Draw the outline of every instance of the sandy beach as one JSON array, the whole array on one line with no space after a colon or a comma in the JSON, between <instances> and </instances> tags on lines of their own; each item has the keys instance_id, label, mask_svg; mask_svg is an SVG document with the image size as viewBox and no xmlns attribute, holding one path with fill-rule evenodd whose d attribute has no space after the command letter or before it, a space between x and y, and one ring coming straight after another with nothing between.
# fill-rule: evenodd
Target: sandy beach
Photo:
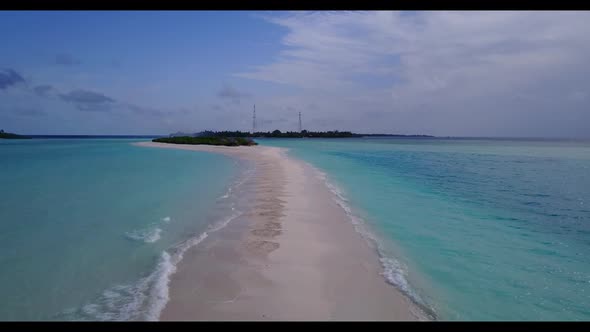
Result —
<instances>
[{"instance_id":1,"label":"sandy beach","mask_svg":"<svg viewBox=\"0 0 590 332\"><path fill-rule=\"evenodd\" d=\"M409 320L424 319L419 309L397 289L387 283L381 275L382 270L376 253L370 245L355 229L345 212L333 199L333 195L309 165L288 156L282 148L258 146L227 147L221 146L183 145L144 142L136 144L146 147L181 149L218 153L254 162L256 173L244 184L253 202L247 211L202 243L186 252L170 282L170 299L160 316L160 320Z\"/></svg>"}]
</instances>

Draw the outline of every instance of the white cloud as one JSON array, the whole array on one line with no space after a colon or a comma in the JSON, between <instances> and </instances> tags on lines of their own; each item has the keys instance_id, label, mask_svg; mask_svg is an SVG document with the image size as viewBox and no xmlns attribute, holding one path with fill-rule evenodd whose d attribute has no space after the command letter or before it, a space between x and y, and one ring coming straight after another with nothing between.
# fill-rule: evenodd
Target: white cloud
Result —
<instances>
[{"instance_id":1,"label":"white cloud","mask_svg":"<svg viewBox=\"0 0 590 332\"><path fill-rule=\"evenodd\" d=\"M552 127L553 117L558 120L562 105L573 98L571 93L590 83L587 60L590 56L590 12L429 12L407 13L374 11L370 12L315 12L293 13L266 19L289 30L281 41L284 48L277 61L235 74L241 77L290 85L297 88L299 92L291 96L270 98L268 102L276 106L288 99L297 104L315 103L322 106L314 112L319 116L336 120L352 129L361 124L369 130L395 132L431 129L433 134L446 135L510 135L569 134L568 122ZM571 123L575 130L590 129L590 116L586 107L569 102L588 124ZM529 124L540 111L546 123ZM359 113L377 112L382 115L373 120ZM576 95L578 101L586 100Z\"/></svg>"}]
</instances>

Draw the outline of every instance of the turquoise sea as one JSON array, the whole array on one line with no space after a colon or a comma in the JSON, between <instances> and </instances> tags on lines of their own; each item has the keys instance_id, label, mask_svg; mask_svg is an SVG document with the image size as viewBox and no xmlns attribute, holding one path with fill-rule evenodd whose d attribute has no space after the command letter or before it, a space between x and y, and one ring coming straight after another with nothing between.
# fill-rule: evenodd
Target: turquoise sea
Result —
<instances>
[{"instance_id":1,"label":"turquoise sea","mask_svg":"<svg viewBox=\"0 0 590 332\"><path fill-rule=\"evenodd\" d=\"M262 144L289 148L292 156L305 160L324 173L329 185L337 195L337 201L350 212L351 219L362 226L360 230L377 241L386 279L424 307L438 319L447 320L590 320L590 142L547 140L365 138L361 139L345 139L259 140Z\"/></svg>"},{"instance_id":2,"label":"turquoise sea","mask_svg":"<svg viewBox=\"0 0 590 332\"><path fill-rule=\"evenodd\" d=\"M131 146L132 139L34 139L30 140L0 140L0 187L2 191L0 208L0 320L156 320L166 300L168 278L187 248L199 242L212 227L232 216L229 187L239 178L238 166L234 160L220 155L189 151Z\"/></svg>"},{"instance_id":3,"label":"turquoise sea","mask_svg":"<svg viewBox=\"0 0 590 332\"><path fill-rule=\"evenodd\" d=\"M443 139L357 138L353 139L259 139L260 144L290 148L288 153L313 165L334 193L334 199L347 211L360 232L377 243L386 281L403 291L435 317L442 320L590 320L590 142L578 141L489 139ZM186 249L199 243L202 239L231 220L241 208L234 196L250 166L216 154L179 150L143 148L130 144L143 139L37 139L29 140L0 140L0 265L0 320L156 320L167 299L168 279Z\"/></svg>"}]
</instances>

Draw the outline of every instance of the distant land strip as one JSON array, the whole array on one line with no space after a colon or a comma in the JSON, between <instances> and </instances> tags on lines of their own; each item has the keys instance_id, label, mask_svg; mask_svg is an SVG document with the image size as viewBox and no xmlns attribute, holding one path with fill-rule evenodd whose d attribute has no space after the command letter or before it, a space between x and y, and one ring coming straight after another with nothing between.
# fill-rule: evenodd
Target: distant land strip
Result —
<instances>
[{"instance_id":1,"label":"distant land strip","mask_svg":"<svg viewBox=\"0 0 590 332\"><path fill-rule=\"evenodd\" d=\"M335 138L368 137L408 137L412 138L427 137L433 138L434 136L427 135L412 135L390 134L363 134L353 133L349 131L327 131L319 132L303 130L300 132L290 131L286 132L282 132L279 130L273 130L275 131L261 132L226 131L204 131L197 133L191 134L180 132L170 134L170 137L231 137L236 138L240 137L259 138Z\"/></svg>"}]
</instances>

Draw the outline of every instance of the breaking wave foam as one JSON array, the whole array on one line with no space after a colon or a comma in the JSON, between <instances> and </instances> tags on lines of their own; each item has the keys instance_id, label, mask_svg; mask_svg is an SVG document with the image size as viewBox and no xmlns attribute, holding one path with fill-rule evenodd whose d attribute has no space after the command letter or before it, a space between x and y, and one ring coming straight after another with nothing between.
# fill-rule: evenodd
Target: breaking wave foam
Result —
<instances>
[{"instance_id":1,"label":"breaking wave foam","mask_svg":"<svg viewBox=\"0 0 590 332\"><path fill-rule=\"evenodd\" d=\"M435 318L436 314L410 286L407 279L407 268L398 260L392 257L387 256L380 242L366 227L365 222L358 216L354 214L351 208L348 204L349 200L344 195L343 191L337 186L329 181L326 173L307 163L308 166L314 171L317 178L322 181L333 195L333 200L343 209L358 233L369 242L369 243L376 251L383 269L382 275L388 283L392 285L401 291L419 306L429 318ZM421 312L418 316L422 316Z\"/></svg>"},{"instance_id":2,"label":"breaking wave foam","mask_svg":"<svg viewBox=\"0 0 590 332\"><path fill-rule=\"evenodd\" d=\"M94 301L86 304L79 308L66 310L57 315L59 320L108 321L158 321L162 311L169 300L169 285L171 277L176 271L178 263L182 260L186 251L199 244L211 234L222 229L241 214L232 204L231 208L232 214L228 217L210 225L207 230L161 253L158 259L156 266L151 273L132 284L122 285L117 285L106 290ZM127 238L152 243L160 238L161 229L156 224L143 230L126 233ZM234 184L233 188L240 187L253 173L253 169L246 172L244 177ZM168 223L172 218L164 217L162 221Z\"/></svg>"},{"instance_id":3,"label":"breaking wave foam","mask_svg":"<svg viewBox=\"0 0 590 332\"><path fill-rule=\"evenodd\" d=\"M161 238L162 228L160 228L158 224L150 224L147 228L128 232L125 233L125 236L129 239L136 241L147 243L154 243ZM160 220L167 224L171 221L171 218L168 216L165 217Z\"/></svg>"},{"instance_id":4,"label":"breaking wave foam","mask_svg":"<svg viewBox=\"0 0 590 332\"><path fill-rule=\"evenodd\" d=\"M137 230L125 233L126 237L132 240L139 241L147 243L153 243L159 240L161 236L162 229L158 227L153 227L145 229L141 230Z\"/></svg>"},{"instance_id":5,"label":"breaking wave foam","mask_svg":"<svg viewBox=\"0 0 590 332\"><path fill-rule=\"evenodd\" d=\"M224 195L221 196L220 199L225 199L231 196L233 192L250 178L254 171L254 169L249 169L244 172L244 173L242 177L232 183L228 188Z\"/></svg>"},{"instance_id":6,"label":"breaking wave foam","mask_svg":"<svg viewBox=\"0 0 590 332\"><path fill-rule=\"evenodd\" d=\"M105 290L96 301L87 304L76 310L71 309L63 312L59 317L73 320L125 321L157 321L169 298L169 285L171 276L176 272L177 265L182 259L186 251L202 242L212 233L224 228L241 213L234 213L229 217L211 226L204 232L183 242L170 250L162 252L155 268L149 275L130 285L118 285Z\"/></svg>"}]
</instances>

